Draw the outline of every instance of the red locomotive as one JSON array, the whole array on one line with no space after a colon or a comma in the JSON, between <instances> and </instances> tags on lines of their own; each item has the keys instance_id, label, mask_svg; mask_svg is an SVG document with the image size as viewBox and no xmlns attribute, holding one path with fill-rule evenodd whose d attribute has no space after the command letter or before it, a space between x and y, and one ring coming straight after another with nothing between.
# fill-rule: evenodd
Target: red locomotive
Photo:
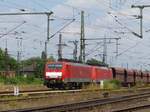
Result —
<instances>
[{"instance_id":1,"label":"red locomotive","mask_svg":"<svg viewBox=\"0 0 150 112\"><path fill-rule=\"evenodd\" d=\"M120 68L112 67L111 68L107 67L94 66L85 64L71 62L59 61L57 62L47 62L45 66L45 73L44 78L45 76L45 84L50 88L63 88L67 87L72 88L72 87L77 88L81 88L82 85L90 84L92 82L99 83L104 80L108 80L115 79L120 80L122 84L135 84L135 83L140 81L141 82L149 83L150 81L150 73L146 72L139 71L135 70L129 70L124 68Z\"/></svg>"}]
</instances>

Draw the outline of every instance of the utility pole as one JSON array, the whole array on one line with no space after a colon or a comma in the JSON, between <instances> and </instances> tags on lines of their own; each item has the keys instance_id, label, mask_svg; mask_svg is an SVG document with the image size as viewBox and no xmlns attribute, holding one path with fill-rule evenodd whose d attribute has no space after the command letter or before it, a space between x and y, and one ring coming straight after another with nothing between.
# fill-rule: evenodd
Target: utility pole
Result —
<instances>
[{"instance_id":1,"label":"utility pole","mask_svg":"<svg viewBox=\"0 0 150 112\"><path fill-rule=\"evenodd\" d=\"M6 37L5 50L5 71L8 71L8 60L9 62L8 58L8 54L7 41L7 37ZM6 73L6 75L7 75L7 74Z\"/></svg>"},{"instance_id":2,"label":"utility pole","mask_svg":"<svg viewBox=\"0 0 150 112\"><path fill-rule=\"evenodd\" d=\"M61 59L62 57L62 52L63 46L68 46L64 43L62 43L62 34L59 34L59 43L57 44L58 46L58 59Z\"/></svg>"},{"instance_id":3,"label":"utility pole","mask_svg":"<svg viewBox=\"0 0 150 112\"><path fill-rule=\"evenodd\" d=\"M19 73L20 66L21 54L22 50L21 52L22 42L22 38L20 38L16 37L17 41L17 49L18 47L17 54L17 62L18 66L17 69L17 73L19 76L20 72Z\"/></svg>"},{"instance_id":4,"label":"utility pole","mask_svg":"<svg viewBox=\"0 0 150 112\"><path fill-rule=\"evenodd\" d=\"M72 20L61 28L53 34L54 35L49 36L49 21L48 21L47 28L48 26L47 31L47 36L48 38L46 42L45 43L45 52L46 50L45 54L46 56L47 50L47 44L51 38L52 38L57 34L61 32L61 30L62 30L72 23L73 21L74 23L75 19L72 19ZM54 19L50 19L50 18L47 20L52 20Z\"/></svg>"},{"instance_id":5,"label":"utility pole","mask_svg":"<svg viewBox=\"0 0 150 112\"><path fill-rule=\"evenodd\" d=\"M103 58L102 62L105 63L106 63L106 62L107 58L106 60L107 52L107 47L106 42L106 38L104 38L103 43Z\"/></svg>"},{"instance_id":6,"label":"utility pole","mask_svg":"<svg viewBox=\"0 0 150 112\"><path fill-rule=\"evenodd\" d=\"M9 66L8 65L9 60L8 57L9 59L8 54L8 50L6 46L5 51L5 71L8 71L9 70Z\"/></svg>"},{"instance_id":7,"label":"utility pole","mask_svg":"<svg viewBox=\"0 0 150 112\"><path fill-rule=\"evenodd\" d=\"M83 62L81 61L85 62L85 41L84 36L85 38L84 29L84 11L81 11L81 32L80 45L80 52L79 61L80 61Z\"/></svg>"},{"instance_id":8,"label":"utility pole","mask_svg":"<svg viewBox=\"0 0 150 112\"><path fill-rule=\"evenodd\" d=\"M129 66L128 61L126 64L126 67L128 70Z\"/></svg>"},{"instance_id":9,"label":"utility pole","mask_svg":"<svg viewBox=\"0 0 150 112\"><path fill-rule=\"evenodd\" d=\"M20 13L22 12L14 13L0 13L0 16L5 16L18 15L47 15L47 38L45 42L45 57L47 60L47 44L49 40L49 25L50 15L54 14L53 13L52 11L48 12L30 12Z\"/></svg>"},{"instance_id":10,"label":"utility pole","mask_svg":"<svg viewBox=\"0 0 150 112\"><path fill-rule=\"evenodd\" d=\"M74 41L69 41L69 42L74 44L73 57L74 60L77 61L77 51L78 41L76 40Z\"/></svg>"},{"instance_id":11,"label":"utility pole","mask_svg":"<svg viewBox=\"0 0 150 112\"><path fill-rule=\"evenodd\" d=\"M118 54L119 42L118 43L119 39L120 38L116 38L116 56L117 58Z\"/></svg>"},{"instance_id":12,"label":"utility pole","mask_svg":"<svg viewBox=\"0 0 150 112\"><path fill-rule=\"evenodd\" d=\"M103 58L102 59L103 63L106 63L107 57L107 40L116 40L116 51L118 54L118 47L119 43L118 45L118 40L122 38L118 37L120 38L109 38L103 37L105 38L86 38L83 40L102 40L103 42Z\"/></svg>"},{"instance_id":13,"label":"utility pole","mask_svg":"<svg viewBox=\"0 0 150 112\"><path fill-rule=\"evenodd\" d=\"M58 51L58 59L62 59L62 34L59 34L59 38Z\"/></svg>"},{"instance_id":14,"label":"utility pole","mask_svg":"<svg viewBox=\"0 0 150 112\"><path fill-rule=\"evenodd\" d=\"M47 45L48 41L46 39L45 44L44 48L45 46L44 55L44 59L46 62L47 58Z\"/></svg>"},{"instance_id":15,"label":"utility pole","mask_svg":"<svg viewBox=\"0 0 150 112\"><path fill-rule=\"evenodd\" d=\"M50 27L50 17L51 13L47 13L46 16L47 14L47 40L45 42L45 62L47 59L47 46L50 36L50 29L49 31Z\"/></svg>"},{"instance_id":16,"label":"utility pole","mask_svg":"<svg viewBox=\"0 0 150 112\"><path fill-rule=\"evenodd\" d=\"M140 10L140 14L137 19L140 19L140 35L138 36L137 34L138 37L143 38L143 9L146 7L150 7L150 5L132 5L131 8L139 8Z\"/></svg>"}]
</instances>

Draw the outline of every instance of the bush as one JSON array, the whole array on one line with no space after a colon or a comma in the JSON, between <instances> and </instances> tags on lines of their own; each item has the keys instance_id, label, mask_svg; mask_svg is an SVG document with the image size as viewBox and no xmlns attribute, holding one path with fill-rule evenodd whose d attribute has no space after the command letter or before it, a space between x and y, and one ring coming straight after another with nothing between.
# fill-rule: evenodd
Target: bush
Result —
<instances>
[{"instance_id":1,"label":"bush","mask_svg":"<svg viewBox=\"0 0 150 112\"><path fill-rule=\"evenodd\" d=\"M104 89L119 89L121 86L121 82L118 80L106 80L108 81L104 81Z\"/></svg>"},{"instance_id":2,"label":"bush","mask_svg":"<svg viewBox=\"0 0 150 112\"><path fill-rule=\"evenodd\" d=\"M6 84L9 85L18 85L25 84L23 85L30 84L42 84L43 83L42 79L38 78L36 78L33 76L26 77L26 78L22 76L17 76L12 78L0 77L0 83Z\"/></svg>"},{"instance_id":3,"label":"bush","mask_svg":"<svg viewBox=\"0 0 150 112\"><path fill-rule=\"evenodd\" d=\"M4 84L17 84L17 82L16 78L6 78L4 82Z\"/></svg>"},{"instance_id":4,"label":"bush","mask_svg":"<svg viewBox=\"0 0 150 112\"><path fill-rule=\"evenodd\" d=\"M147 84L143 83L145 82L139 81L137 82L136 83L136 87L143 87Z\"/></svg>"},{"instance_id":5,"label":"bush","mask_svg":"<svg viewBox=\"0 0 150 112\"><path fill-rule=\"evenodd\" d=\"M90 83L92 84L86 85L83 87L82 88L82 89L89 90L95 90L100 89L100 85L95 83Z\"/></svg>"},{"instance_id":6,"label":"bush","mask_svg":"<svg viewBox=\"0 0 150 112\"><path fill-rule=\"evenodd\" d=\"M4 84L6 78L2 76L0 76L0 83Z\"/></svg>"}]
</instances>

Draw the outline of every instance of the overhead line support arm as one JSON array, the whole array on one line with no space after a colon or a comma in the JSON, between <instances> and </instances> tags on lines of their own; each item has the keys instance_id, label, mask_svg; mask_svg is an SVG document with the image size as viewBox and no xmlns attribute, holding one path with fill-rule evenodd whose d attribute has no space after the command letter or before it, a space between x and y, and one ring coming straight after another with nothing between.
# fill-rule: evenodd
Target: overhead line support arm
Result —
<instances>
[{"instance_id":1,"label":"overhead line support arm","mask_svg":"<svg viewBox=\"0 0 150 112\"><path fill-rule=\"evenodd\" d=\"M146 7L150 7L150 5L132 5L131 8L139 8L140 10L140 16L139 14L138 19L140 19L140 35L136 34L133 32L133 34L141 38L143 38L143 9Z\"/></svg>"}]
</instances>

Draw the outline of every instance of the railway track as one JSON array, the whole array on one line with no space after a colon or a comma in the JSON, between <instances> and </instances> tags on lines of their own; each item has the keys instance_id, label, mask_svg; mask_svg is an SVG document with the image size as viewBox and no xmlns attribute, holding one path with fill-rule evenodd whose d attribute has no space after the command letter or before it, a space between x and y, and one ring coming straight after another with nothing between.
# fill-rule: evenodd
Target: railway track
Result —
<instances>
[{"instance_id":1,"label":"railway track","mask_svg":"<svg viewBox=\"0 0 150 112\"><path fill-rule=\"evenodd\" d=\"M131 112L139 110L148 109L150 109L150 104L143 104L145 105L140 105L126 108L120 109L112 110L112 112Z\"/></svg>"},{"instance_id":2,"label":"railway track","mask_svg":"<svg viewBox=\"0 0 150 112\"><path fill-rule=\"evenodd\" d=\"M51 91L47 89L48 90L42 90L38 89L40 90L29 90L19 91L19 95L20 94L31 92L37 92L42 91L40 92L45 91ZM13 95L14 93L14 91L1 91L0 94L0 96L9 95Z\"/></svg>"},{"instance_id":3,"label":"railway track","mask_svg":"<svg viewBox=\"0 0 150 112\"><path fill-rule=\"evenodd\" d=\"M93 90L89 90L83 89L85 90L80 89L72 90L52 90L49 89L45 90L31 90L19 91L19 95L17 96L27 95L25 94L32 96L42 94L51 94L55 95L56 92L56 94L67 93L82 93L80 92L84 93L87 93L92 91L93 93L93 91L97 92L102 91L110 91L108 90L103 90L97 89ZM5 96L10 96L8 97L14 96L14 91L2 91L4 92L0 92L0 96L1 98ZM150 88L148 89L149 91L150 89ZM139 91L141 91L140 89Z\"/></svg>"},{"instance_id":4,"label":"railway track","mask_svg":"<svg viewBox=\"0 0 150 112\"><path fill-rule=\"evenodd\" d=\"M26 96L27 94L27 97L16 97L11 99L12 98L4 99L3 98L4 96L8 96L6 97L10 96L8 97L14 96L13 91L0 92L0 98L1 96L0 103L6 102L17 101L21 101L34 100L38 99L47 98L53 97L59 95L63 93L68 93L65 95L70 95L68 94L73 95L75 93L82 93L86 95L87 94L89 94L87 93L92 91L90 90L83 90L79 89L81 90L54 90L56 91L48 90L34 90L30 91L32 90L28 91L27 90L25 91L20 91L20 92L19 96ZM100 92L100 90L93 90L96 92ZM147 91L147 90L148 89L144 90ZM141 91L140 89L139 92ZM99 93L102 94L104 93Z\"/></svg>"},{"instance_id":5,"label":"railway track","mask_svg":"<svg viewBox=\"0 0 150 112\"><path fill-rule=\"evenodd\" d=\"M54 96L57 95L64 93L70 94L73 93L81 92L81 90L61 90L63 91L58 90L54 91L50 90L35 90L31 91L22 91L18 94L20 95L16 97L11 97L15 95L14 94L12 91L6 92L8 91L4 92L0 92L0 98L1 96L0 103L15 101L22 101L35 100L45 98L49 98ZM11 98L6 98L9 97Z\"/></svg>"},{"instance_id":6,"label":"railway track","mask_svg":"<svg viewBox=\"0 0 150 112\"><path fill-rule=\"evenodd\" d=\"M68 111L73 111L85 109L94 107L99 106L110 104L124 102L137 99L150 97L150 92L146 92L144 93L132 95L129 95L116 97L108 98L100 99L92 100L81 102L76 103L64 104L52 106L42 107L35 108L23 109L14 110L2 111L5 112L28 112L26 111L35 112L39 111L44 112L53 112ZM119 110L117 111L117 110L113 112L119 112ZM147 105L148 107L150 106L148 105ZM143 107L144 109L144 106Z\"/></svg>"},{"instance_id":7,"label":"railway track","mask_svg":"<svg viewBox=\"0 0 150 112\"><path fill-rule=\"evenodd\" d=\"M44 94L48 93L50 94L59 93L68 93L83 92L98 91L110 91L108 90L102 90L98 89L92 90L85 90L87 89L83 90L82 89L70 90L56 90L44 89L40 89L38 90L29 90L19 91L19 95L24 95L25 94L32 95L33 93L33 95L37 94L41 94L44 93L42 94L46 93ZM14 96L14 91L4 91L0 92L0 97L7 96ZM149 91L150 89L150 88L146 88L142 89L144 88L140 88L136 90L140 92L141 91ZM126 92L129 90L127 89L122 90ZM118 90L114 90L114 92L118 92Z\"/></svg>"},{"instance_id":8,"label":"railway track","mask_svg":"<svg viewBox=\"0 0 150 112\"><path fill-rule=\"evenodd\" d=\"M0 103L8 102L15 101L24 101L35 100L45 98L49 98L54 96L55 95L65 93L69 93L67 94L71 93L70 94L72 93L79 92L82 90L70 90L66 91L41 91L43 92L39 91L36 91L32 92L34 91L30 92L32 91L28 92L30 91L26 92L28 91L21 93L21 95L26 94L27 94L31 97L25 97L21 98L23 97L19 98L21 97L17 97L13 99L7 98L9 99L0 99ZM12 96L12 92L11 94L8 95ZM41 95L39 94L45 94L43 95L39 96Z\"/></svg>"},{"instance_id":9,"label":"railway track","mask_svg":"<svg viewBox=\"0 0 150 112\"><path fill-rule=\"evenodd\" d=\"M48 94L61 93L68 93L79 92L82 90L54 90L56 91L50 90L28 90L30 91L27 90L25 91L21 91L20 90L19 95L29 94L28 95L43 94ZM7 96L14 96L14 91L3 91L5 92L0 92L0 97Z\"/></svg>"}]
</instances>

